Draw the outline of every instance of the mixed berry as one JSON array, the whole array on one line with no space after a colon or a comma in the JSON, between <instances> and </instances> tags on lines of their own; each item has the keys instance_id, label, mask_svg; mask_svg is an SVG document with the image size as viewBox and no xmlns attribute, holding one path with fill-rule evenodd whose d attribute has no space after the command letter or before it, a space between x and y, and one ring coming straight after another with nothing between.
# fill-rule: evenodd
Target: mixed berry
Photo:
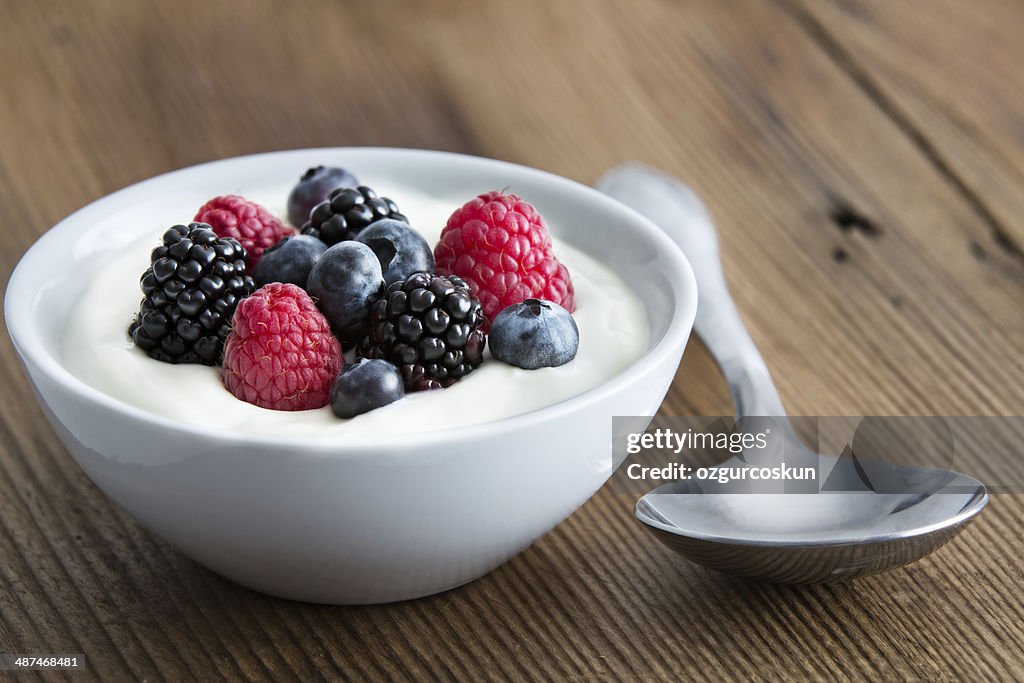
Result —
<instances>
[{"instance_id":1,"label":"mixed berry","mask_svg":"<svg viewBox=\"0 0 1024 683\"><path fill-rule=\"evenodd\" d=\"M383 295L384 285L381 265L373 251L365 244L354 241L343 241L326 249L311 270L307 283L307 290L317 301L336 334L345 342L355 341L363 334L371 305Z\"/></svg>"},{"instance_id":2,"label":"mixed berry","mask_svg":"<svg viewBox=\"0 0 1024 683\"><path fill-rule=\"evenodd\" d=\"M151 253L151 263L141 278L140 285L144 296L140 308L128 331L134 343L154 359L171 363L195 363L214 365L220 361L224 344L231 330L231 322L238 302L255 290L255 283L246 273L246 251L234 238L218 236L210 226L202 223L192 223L188 225L175 225L165 232L159 245Z\"/></svg>"},{"instance_id":3,"label":"mixed berry","mask_svg":"<svg viewBox=\"0 0 1024 683\"><path fill-rule=\"evenodd\" d=\"M326 249L326 245L318 239L307 235L289 235L265 251L253 270L252 276L258 287L273 282L291 283L305 289L310 272Z\"/></svg>"},{"instance_id":4,"label":"mixed berry","mask_svg":"<svg viewBox=\"0 0 1024 683\"><path fill-rule=\"evenodd\" d=\"M360 186L357 178L351 173L345 169L336 167L326 167L322 165L308 169L302 176L289 195L287 205L288 221L295 226L302 226L308 219L313 208L327 199L329 193L339 188L354 188Z\"/></svg>"},{"instance_id":5,"label":"mixed berry","mask_svg":"<svg viewBox=\"0 0 1024 683\"><path fill-rule=\"evenodd\" d=\"M224 350L222 377L226 388L238 398L264 408L289 411L320 408L328 403L331 386L344 364L340 343L332 333L329 324L310 296L298 286L288 283L269 283L239 302Z\"/></svg>"},{"instance_id":6,"label":"mixed berry","mask_svg":"<svg viewBox=\"0 0 1024 683\"><path fill-rule=\"evenodd\" d=\"M484 321L481 304L473 296L467 284L458 277L417 272L405 279L392 283L374 303L369 314L368 332L359 345L358 352L361 357L385 359L400 368L406 389L412 391L444 388L455 383L482 363L486 336L481 328Z\"/></svg>"},{"instance_id":7,"label":"mixed berry","mask_svg":"<svg viewBox=\"0 0 1024 683\"><path fill-rule=\"evenodd\" d=\"M394 201L385 197L378 197L374 190L364 185L353 188L342 187L332 190L324 201L317 205L310 211L308 219L302 226L301 232L320 239L329 246L348 240L354 240L361 230L380 220L388 218L408 223L407 219L399 210Z\"/></svg>"},{"instance_id":8,"label":"mixed berry","mask_svg":"<svg viewBox=\"0 0 1024 683\"><path fill-rule=\"evenodd\" d=\"M489 346L494 359L526 369L561 366L574 359L579 346L579 333L575 320L566 309L552 302L531 298L508 307L499 312L492 322L489 338Z\"/></svg>"},{"instance_id":9,"label":"mixed berry","mask_svg":"<svg viewBox=\"0 0 1024 683\"><path fill-rule=\"evenodd\" d=\"M247 267L251 271L260 259L264 251L294 232L263 207L236 195L227 195L213 198L199 208L193 220L210 226L222 238L235 238L245 250Z\"/></svg>"},{"instance_id":10,"label":"mixed berry","mask_svg":"<svg viewBox=\"0 0 1024 683\"><path fill-rule=\"evenodd\" d=\"M293 411L329 407L338 417L347 419L402 399L407 392L444 389L463 379L483 363L487 347L492 360L531 370L562 365L573 360L579 345L573 286L568 270L556 258L545 222L532 205L513 194L495 190L472 199L453 213L433 249L391 200L362 185L344 168L319 166L306 171L288 197L288 220L298 232L261 206L237 195L213 197L198 210L192 224L174 226L165 232L140 280L144 297L128 331L133 343L153 358L163 362L220 365L223 384L237 398L267 409Z\"/></svg>"},{"instance_id":11,"label":"mixed berry","mask_svg":"<svg viewBox=\"0 0 1024 683\"><path fill-rule=\"evenodd\" d=\"M544 220L532 205L513 194L494 191L477 196L455 211L449 219L434 250L437 272L457 275L468 283L481 302L486 320L492 320L504 308L531 298L546 300L559 304L572 314L574 310L574 291L568 271L555 256L550 235Z\"/></svg>"},{"instance_id":12,"label":"mixed berry","mask_svg":"<svg viewBox=\"0 0 1024 683\"><path fill-rule=\"evenodd\" d=\"M402 376L394 365L384 360L364 358L353 364L347 365L335 380L330 393L331 410L339 417L347 419L394 402L404 397L405 393Z\"/></svg>"},{"instance_id":13,"label":"mixed berry","mask_svg":"<svg viewBox=\"0 0 1024 683\"><path fill-rule=\"evenodd\" d=\"M389 284L404 279L416 272L433 272L435 268L433 252L430 246L420 233L413 229L405 222L393 219L383 219L374 223L357 234L356 241L366 244L376 255L382 267L385 284Z\"/></svg>"}]
</instances>

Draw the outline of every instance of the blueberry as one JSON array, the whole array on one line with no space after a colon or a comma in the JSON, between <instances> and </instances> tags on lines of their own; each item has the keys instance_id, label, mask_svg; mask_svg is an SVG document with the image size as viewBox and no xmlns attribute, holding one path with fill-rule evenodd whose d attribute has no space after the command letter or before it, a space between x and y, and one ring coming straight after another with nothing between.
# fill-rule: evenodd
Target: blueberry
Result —
<instances>
[{"instance_id":1,"label":"blueberry","mask_svg":"<svg viewBox=\"0 0 1024 683\"><path fill-rule=\"evenodd\" d=\"M425 239L405 222L393 219L383 219L373 223L357 234L356 241L366 244L372 249L379 259L386 285L404 279L416 271L434 272L434 258L431 248Z\"/></svg>"},{"instance_id":2,"label":"blueberry","mask_svg":"<svg viewBox=\"0 0 1024 683\"><path fill-rule=\"evenodd\" d=\"M287 208L289 222L295 226L302 226L309 218L311 210L326 199L329 192L340 187L355 187L360 184L353 174L344 169L336 167L326 167L321 165L307 170L293 189L288 199Z\"/></svg>"},{"instance_id":3,"label":"blueberry","mask_svg":"<svg viewBox=\"0 0 1024 683\"><path fill-rule=\"evenodd\" d=\"M316 301L318 306L343 342L351 342L358 337L366 320L370 307L383 291L384 283L379 261L373 251L366 245L353 241L344 241L325 250L310 272L307 282L307 291Z\"/></svg>"},{"instance_id":4,"label":"blueberry","mask_svg":"<svg viewBox=\"0 0 1024 683\"><path fill-rule=\"evenodd\" d=\"M505 308L494 318L489 335L489 344L493 358L529 370L545 367L556 367L569 362L575 357L579 343L579 335L576 322L568 311L552 302L535 299L528 299L523 302Z\"/></svg>"},{"instance_id":5,"label":"blueberry","mask_svg":"<svg viewBox=\"0 0 1024 683\"><path fill-rule=\"evenodd\" d=\"M268 249L264 251L253 272L253 277L258 287L272 282L292 283L305 289L310 271L326 249L326 245L318 239L307 235L295 235L284 238Z\"/></svg>"},{"instance_id":6,"label":"blueberry","mask_svg":"<svg viewBox=\"0 0 1024 683\"><path fill-rule=\"evenodd\" d=\"M336 416L347 419L394 402L404 397L405 394L402 375L395 366L385 360L377 359L362 359L356 364L346 366L333 384L330 395L331 408Z\"/></svg>"}]
</instances>

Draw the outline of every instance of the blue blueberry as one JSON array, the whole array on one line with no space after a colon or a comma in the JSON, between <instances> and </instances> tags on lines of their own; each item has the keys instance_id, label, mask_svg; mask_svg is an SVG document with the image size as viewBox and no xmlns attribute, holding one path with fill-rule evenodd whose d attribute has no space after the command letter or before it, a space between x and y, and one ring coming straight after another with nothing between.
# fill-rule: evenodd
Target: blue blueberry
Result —
<instances>
[{"instance_id":1,"label":"blue blueberry","mask_svg":"<svg viewBox=\"0 0 1024 683\"><path fill-rule=\"evenodd\" d=\"M404 397L405 393L402 376L398 369L387 361L379 359L363 359L353 365L347 365L335 381L330 392L330 401L332 410L336 416L347 419L394 402Z\"/></svg>"},{"instance_id":2,"label":"blue blueberry","mask_svg":"<svg viewBox=\"0 0 1024 683\"><path fill-rule=\"evenodd\" d=\"M380 263L372 250L364 244L353 241L345 241L328 248L321 256L310 272L306 288L344 344L357 339L365 323L371 305L382 293L384 286Z\"/></svg>"},{"instance_id":3,"label":"blue blueberry","mask_svg":"<svg viewBox=\"0 0 1024 683\"><path fill-rule=\"evenodd\" d=\"M571 361L577 353L579 342L579 335L576 323L570 313L556 303L535 299L529 299L503 309L492 321L488 342L493 358L529 370L545 367L556 367Z\"/></svg>"},{"instance_id":4,"label":"blue blueberry","mask_svg":"<svg viewBox=\"0 0 1024 683\"><path fill-rule=\"evenodd\" d=\"M381 264L385 283L388 284L405 279L415 272L434 272L434 257L430 246L421 234L404 222L392 219L383 219L373 223L358 233L355 240L368 245L377 256Z\"/></svg>"},{"instance_id":5,"label":"blue blueberry","mask_svg":"<svg viewBox=\"0 0 1024 683\"><path fill-rule=\"evenodd\" d=\"M281 240L262 254L253 272L253 277L258 287L272 282L293 283L305 289L310 271L326 249L326 245L318 239L307 235L293 235Z\"/></svg>"},{"instance_id":6,"label":"blue blueberry","mask_svg":"<svg viewBox=\"0 0 1024 683\"><path fill-rule=\"evenodd\" d=\"M290 193L287 204L288 219L291 224L297 227L302 226L309 218L311 210L326 199L329 192L340 187L355 187L360 184L353 174L344 169L336 167L326 167L322 165L308 169Z\"/></svg>"}]
</instances>

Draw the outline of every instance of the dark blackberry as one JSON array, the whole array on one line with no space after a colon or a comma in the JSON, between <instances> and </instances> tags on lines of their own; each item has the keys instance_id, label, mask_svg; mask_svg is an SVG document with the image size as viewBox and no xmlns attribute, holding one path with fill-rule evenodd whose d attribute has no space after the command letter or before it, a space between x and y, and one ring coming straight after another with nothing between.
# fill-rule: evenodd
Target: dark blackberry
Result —
<instances>
[{"instance_id":1,"label":"dark blackberry","mask_svg":"<svg viewBox=\"0 0 1024 683\"><path fill-rule=\"evenodd\" d=\"M238 301L255 291L254 281L246 273L246 251L234 238L219 238L209 225L201 222L187 225L175 225L164 233L161 244L151 252L151 266L142 275L140 283L144 295L139 312L127 331L136 345L154 359L171 363L197 363L211 365L219 362Z\"/></svg>"},{"instance_id":2,"label":"dark blackberry","mask_svg":"<svg viewBox=\"0 0 1024 683\"><path fill-rule=\"evenodd\" d=\"M368 335L359 343L358 352L364 358L382 358L399 367L407 390L416 391L447 387L469 373L482 362L486 336L479 328L484 319L480 302L472 296L468 285L460 277L417 272L405 279L392 283L370 309Z\"/></svg>"},{"instance_id":3,"label":"dark blackberry","mask_svg":"<svg viewBox=\"0 0 1024 683\"><path fill-rule=\"evenodd\" d=\"M408 223L408 219L400 212L394 201L385 197L378 197L370 187L360 186L356 188L337 188L329 193L326 200L315 206L310 213L309 220L302 226L301 233L321 239L328 247L342 241L353 240L360 231L376 221L388 218Z\"/></svg>"}]
</instances>

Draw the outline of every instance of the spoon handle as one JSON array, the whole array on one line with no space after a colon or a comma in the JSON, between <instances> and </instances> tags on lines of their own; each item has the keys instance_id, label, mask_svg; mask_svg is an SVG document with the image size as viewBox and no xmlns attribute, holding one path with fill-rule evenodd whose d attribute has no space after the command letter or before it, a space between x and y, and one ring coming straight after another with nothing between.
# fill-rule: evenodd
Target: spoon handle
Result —
<instances>
[{"instance_id":1,"label":"spoon handle","mask_svg":"<svg viewBox=\"0 0 1024 683\"><path fill-rule=\"evenodd\" d=\"M692 266L698 286L698 306L694 328L715 358L730 388L737 417L754 416L785 417L785 411L766 365L741 319L730 294L721 268L717 232L703 203L691 189L674 178L652 168L638 164L628 164L609 171L596 184L597 189L633 208L659 226L680 247Z\"/></svg>"}]
</instances>

